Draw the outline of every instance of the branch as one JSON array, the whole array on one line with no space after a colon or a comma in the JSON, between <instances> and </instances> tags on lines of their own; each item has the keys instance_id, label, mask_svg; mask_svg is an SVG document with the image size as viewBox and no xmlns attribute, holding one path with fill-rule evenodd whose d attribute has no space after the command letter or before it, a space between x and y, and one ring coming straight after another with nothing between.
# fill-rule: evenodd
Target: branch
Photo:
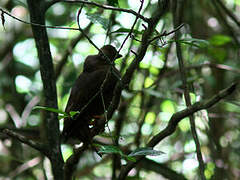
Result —
<instances>
[{"instance_id":1,"label":"branch","mask_svg":"<svg viewBox=\"0 0 240 180\"><path fill-rule=\"evenodd\" d=\"M240 21L238 21L237 17L229 10L227 8L223 3L221 0L216 0L217 2L229 17L236 23L239 28L240 28Z\"/></svg>"},{"instance_id":2,"label":"branch","mask_svg":"<svg viewBox=\"0 0 240 180\"><path fill-rule=\"evenodd\" d=\"M174 36L176 46L176 50L180 75L184 91L184 97L187 107L190 107L191 105L191 100L189 86L187 82L187 75L184 63L182 52L181 45L179 42L180 32L178 31L175 32L175 38ZM193 138L194 142L196 146L196 151L197 157L199 164L199 168L200 176L202 180L206 180L204 173L205 169L204 161L203 160L202 156L201 147L198 136L196 130L195 120L193 114L189 115L191 131ZM183 16L183 7L184 9L183 1L180 2L182 3L174 3L173 14L173 21L174 27L179 27L179 24L182 23L181 20Z\"/></svg>"},{"instance_id":3,"label":"branch","mask_svg":"<svg viewBox=\"0 0 240 180\"><path fill-rule=\"evenodd\" d=\"M138 13L130 9L118 8L112 6L104 5L89 1L79 0L70 1L66 0L55 0L51 2L48 4L48 8L49 7L54 4L58 2L73 3L81 3L90 5L99 7L100 8L108 10L112 10L122 12L128 13L132 14L146 22L149 22L150 19L145 17Z\"/></svg>"},{"instance_id":4,"label":"branch","mask_svg":"<svg viewBox=\"0 0 240 180\"><path fill-rule=\"evenodd\" d=\"M145 169L146 170L155 172L159 174L160 174L167 179L182 180L188 180L182 175L184 174L181 174L173 170L167 166L167 162L166 164L160 163L158 163L152 160L146 158L142 158L144 159L140 162L138 168L140 165L140 167Z\"/></svg>"},{"instance_id":5,"label":"branch","mask_svg":"<svg viewBox=\"0 0 240 180\"><path fill-rule=\"evenodd\" d=\"M226 18L225 17L225 16L221 11L217 4L216 0L212 0L211 3L215 6L217 14L218 14L220 18L219 21L223 23L226 28L226 31L228 31L229 35L232 36L235 42L239 47L240 45L240 43L238 39L236 34L235 33L235 32L231 26L228 22Z\"/></svg>"},{"instance_id":6,"label":"branch","mask_svg":"<svg viewBox=\"0 0 240 180\"><path fill-rule=\"evenodd\" d=\"M78 163L80 157L83 153L88 147L88 144L82 144L84 145L76 150L75 151L67 160L64 166L64 180L72 180L73 173L76 167L76 166Z\"/></svg>"},{"instance_id":7,"label":"branch","mask_svg":"<svg viewBox=\"0 0 240 180\"><path fill-rule=\"evenodd\" d=\"M45 27L37 27L32 24L32 28L33 36L35 41L39 59L40 65L40 69L41 77L43 85L44 101L45 106L49 107L58 108L57 98L57 94L55 77L52 59L49 42L47 32ZM55 179L59 180L63 179L63 167L64 163L61 151L60 144L60 138L59 121L56 113L50 112L45 112L44 121L45 119L44 125L44 129L46 133L46 138L47 142L46 142L49 155L49 158L51 162L52 171ZM28 7L30 14L30 19L32 23L45 24L45 12L44 5L45 1L37 2L33 0L27 0Z\"/></svg>"},{"instance_id":8,"label":"branch","mask_svg":"<svg viewBox=\"0 0 240 180\"><path fill-rule=\"evenodd\" d=\"M122 44L121 45L121 46L118 51L118 54L120 52L125 43L129 37L129 35L130 37L134 29L134 27L136 24L139 17L140 16L136 16L136 18L128 34L125 38ZM144 3L144 0L140 0L141 4L139 10L138 9L138 13L139 15L141 11Z\"/></svg>"},{"instance_id":9,"label":"branch","mask_svg":"<svg viewBox=\"0 0 240 180\"><path fill-rule=\"evenodd\" d=\"M190 106L185 109L174 114L173 115L170 120L166 128L160 132L155 136L151 139L147 145L147 147L153 147L157 145L160 141L174 133L179 122L184 118L196 112L201 110L210 108L211 107L217 103L222 99L231 94L236 88L238 83L233 83L231 86L221 91L216 95L210 99L205 101L201 101L196 103L191 106ZM137 163L139 163L144 157L142 156L138 158L136 162L129 162L121 171L118 179L120 180L124 180L127 175L131 169L135 167Z\"/></svg>"},{"instance_id":10,"label":"branch","mask_svg":"<svg viewBox=\"0 0 240 180\"><path fill-rule=\"evenodd\" d=\"M185 24L184 23L180 25L173 30L167 33L165 30L162 34L161 34L157 36L150 40L150 44L151 43L157 39L158 39L164 36L167 36L176 32L180 30Z\"/></svg>"},{"instance_id":11,"label":"branch","mask_svg":"<svg viewBox=\"0 0 240 180\"><path fill-rule=\"evenodd\" d=\"M79 29L77 28L64 27L60 26L51 26L37 23L29 22L25 21L20 19L15 16L12 15L8 12L0 7L0 11L4 14L3 15L5 14L11 17L16 20L25 24L32 25L32 26L41 27L53 29L60 29L71 30L75 30L79 31Z\"/></svg>"},{"instance_id":12,"label":"branch","mask_svg":"<svg viewBox=\"0 0 240 180\"><path fill-rule=\"evenodd\" d=\"M5 134L10 137L14 138L23 143L28 145L33 148L39 151L44 154L44 155L49 156L48 152L45 146L44 145L31 140L28 138L11 130L9 129L4 129L3 128L2 133Z\"/></svg>"},{"instance_id":13,"label":"branch","mask_svg":"<svg viewBox=\"0 0 240 180\"><path fill-rule=\"evenodd\" d=\"M114 96L112 102L109 107L108 110L108 117L112 117L114 110L117 108L118 104L118 99L120 95L121 97L121 91L126 87L127 87L131 80L136 68L137 68L139 64L143 59L147 51L147 49L150 43L149 44L149 40L152 34L155 30L155 28L158 22L165 13L167 11L167 7L164 7L162 11L158 9L152 14L154 14L153 18L151 18L148 24L148 27L143 34L141 43L140 48L139 47L137 54L136 52L136 56L126 71L122 79L122 81L118 82L114 90Z\"/></svg>"}]
</instances>

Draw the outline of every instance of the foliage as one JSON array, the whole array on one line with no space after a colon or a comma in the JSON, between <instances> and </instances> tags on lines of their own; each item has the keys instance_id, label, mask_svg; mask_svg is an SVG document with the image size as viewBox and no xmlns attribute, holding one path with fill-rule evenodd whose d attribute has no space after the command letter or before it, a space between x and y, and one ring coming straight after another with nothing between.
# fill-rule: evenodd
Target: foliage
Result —
<instances>
[{"instance_id":1,"label":"foliage","mask_svg":"<svg viewBox=\"0 0 240 180\"><path fill-rule=\"evenodd\" d=\"M148 144L152 139L156 138L168 124L171 117L178 112L187 108L184 97L184 85L179 70L176 43L180 43L186 76L186 81L190 91L191 103L209 99L234 82L239 80L240 73L239 52L240 45L239 24L239 1L215 0L185 1L181 16L184 26L175 31L177 14L173 11L174 3L167 7L167 12L161 17L148 41L151 41L142 61L138 64L129 83L124 85L120 104L112 119L109 119L105 132L95 137L92 145L102 157L100 157L90 149L84 151L74 173L76 179L109 178L113 177L117 178L120 171L128 164L141 162L129 175L129 178L144 179L154 179L175 177L189 179L195 179L199 177L199 162L196 156L196 146L192 136L191 126L188 118L184 118L178 123L174 133L169 135L153 147ZM1 16L0 39L0 162L0 178L35 179L51 174L49 161L45 153L40 153L19 141L16 137L4 133L3 129L7 128L31 141L38 143L45 143L49 138L47 123L49 119L45 119L46 113L51 112L58 113L60 131L63 125L63 118L76 116L79 112L64 113L71 86L83 68L83 63L86 56L97 53L97 51L78 30L69 29L65 30L56 27L47 29L55 72L60 71L56 75L57 97L58 107L47 107L44 103L47 98L43 91L44 87L40 70L43 66L39 63L38 46L34 40L31 25L17 21L2 11ZM208 179L240 179L239 171L240 165L239 140L240 136L239 107L239 88L235 92L210 108L199 111L194 114L197 132L205 165L204 176ZM147 20L156 13L157 8L164 10L164 1L145 1L140 15L148 18L144 19L139 16L136 25L132 28L136 16L128 12L109 10L89 4L84 6L80 16L81 26L93 42L100 48L105 44L111 44L119 48L128 34L131 33L120 52L124 57L115 62L123 77L133 62L139 57L146 31L149 27ZM53 5L49 4L49 8L46 12L46 24L50 26L58 26L70 28L78 28L75 18L81 4L57 2ZM29 21L28 1L15 0L0 2L0 8L25 21ZM117 8L124 8L130 11L138 12L140 5L140 1L121 0L97 0L92 2ZM77 150L70 145L62 144L61 149L65 164L70 157L76 154ZM174 38L175 32L179 33L179 39Z\"/></svg>"}]
</instances>

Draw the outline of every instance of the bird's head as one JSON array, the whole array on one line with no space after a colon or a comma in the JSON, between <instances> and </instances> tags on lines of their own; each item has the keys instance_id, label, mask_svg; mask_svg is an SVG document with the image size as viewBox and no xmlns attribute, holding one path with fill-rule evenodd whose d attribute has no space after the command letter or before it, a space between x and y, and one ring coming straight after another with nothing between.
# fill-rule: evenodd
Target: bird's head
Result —
<instances>
[{"instance_id":1,"label":"bird's head","mask_svg":"<svg viewBox=\"0 0 240 180\"><path fill-rule=\"evenodd\" d=\"M122 57L122 55L118 53L116 49L111 45L106 45L102 47L101 50L104 54L106 56L112 61L113 61L121 57ZM98 53L101 55L101 52Z\"/></svg>"}]
</instances>

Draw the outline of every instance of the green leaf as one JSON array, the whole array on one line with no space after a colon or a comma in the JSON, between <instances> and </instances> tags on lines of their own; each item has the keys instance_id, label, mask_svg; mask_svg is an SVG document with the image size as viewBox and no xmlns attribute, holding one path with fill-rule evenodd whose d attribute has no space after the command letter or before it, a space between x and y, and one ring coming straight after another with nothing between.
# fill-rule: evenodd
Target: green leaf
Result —
<instances>
[{"instance_id":1,"label":"green leaf","mask_svg":"<svg viewBox=\"0 0 240 180\"><path fill-rule=\"evenodd\" d=\"M108 145L103 145L105 146L100 146L100 150L97 152L104 154L118 154L123 155L122 151L116 146Z\"/></svg>"},{"instance_id":2,"label":"green leaf","mask_svg":"<svg viewBox=\"0 0 240 180\"><path fill-rule=\"evenodd\" d=\"M112 6L118 7L118 0L107 0L108 4Z\"/></svg>"},{"instance_id":3,"label":"green leaf","mask_svg":"<svg viewBox=\"0 0 240 180\"><path fill-rule=\"evenodd\" d=\"M124 158L129 161L136 162L136 158L131 156L125 155L123 155Z\"/></svg>"},{"instance_id":4,"label":"green leaf","mask_svg":"<svg viewBox=\"0 0 240 180\"><path fill-rule=\"evenodd\" d=\"M93 144L95 145L93 146L100 147L100 150L97 152L104 154L118 154L123 158L130 161L136 162L136 159L133 157L127 155L123 153L119 147L111 145L105 145Z\"/></svg>"},{"instance_id":5,"label":"green leaf","mask_svg":"<svg viewBox=\"0 0 240 180\"><path fill-rule=\"evenodd\" d=\"M211 37L209 41L212 45L217 46L221 46L228 43L232 41L232 38L228 36L224 35L215 35Z\"/></svg>"},{"instance_id":6,"label":"green leaf","mask_svg":"<svg viewBox=\"0 0 240 180\"><path fill-rule=\"evenodd\" d=\"M114 33L128 33L132 30L131 29L125 28L120 28L115 31L111 32L111 34ZM133 29L133 33L136 34L143 34L143 32L142 31L134 30Z\"/></svg>"},{"instance_id":7,"label":"green leaf","mask_svg":"<svg viewBox=\"0 0 240 180\"><path fill-rule=\"evenodd\" d=\"M74 115L81 113L78 111L70 111L70 113L69 113L71 117L76 116Z\"/></svg>"},{"instance_id":8,"label":"green leaf","mask_svg":"<svg viewBox=\"0 0 240 180\"><path fill-rule=\"evenodd\" d=\"M59 120L69 117L68 115L58 115L58 120Z\"/></svg>"},{"instance_id":9,"label":"green leaf","mask_svg":"<svg viewBox=\"0 0 240 180\"><path fill-rule=\"evenodd\" d=\"M32 109L40 109L48 111L53 112L60 114L62 114L66 116L68 116L68 114L67 113L55 108L46 107L42 106L36 106Z\"/></svg>"},{"instance_id":10,"label":"green leaf","mask_svg":"<svg viewBox=\"0 0 240 180\"><path fill-rule=\"evenodd\" d=\"M227 56L227 52L225 48L221 47L210 47L212 48L208 48L208 53L216 60L217 60L218 63L224 63L224 60L225 62Z\"/></svg>"},{"instance_id":11,"label":"green leaf","mask_svg":"<svg viewBox=\"0 0 240 180\"><path fill-rule=\"evenodd\" d=\"M210 43L206 40L194 38L183 38L185 39L180 39L179 42L182 43L186 44L200 48L204 48L208 46L209 44Z\"/></svg>"},{"instance_id":12,"label":"green leaf","mask_svg":"<svg viewBox=\"0 0 240 180\"><path fill-rule=\"evenodd\" d=\"M98 23L102 25L102 26L106 31L108 29L109 21L108 19L104 18L101 17L101 14L95 14L97 13L94 14L88 13L86 14L88 19L92 22L94 23Z\"/></svg>"},{"instance_id":13,"label":"green leaf","mask_svg":"<svg viewBox=\"0 0 240 180\"><path fill-rule=\"evenodd\" d=\"M135 150L128 155L129 156L133 157L134 156L143 156L141 155L147 156L145 155L154 156L158 156L164 154L164 152L155 150L152 149L154 148L148 147L144 148L139 148Z\"/></svg>"}]
</instances>

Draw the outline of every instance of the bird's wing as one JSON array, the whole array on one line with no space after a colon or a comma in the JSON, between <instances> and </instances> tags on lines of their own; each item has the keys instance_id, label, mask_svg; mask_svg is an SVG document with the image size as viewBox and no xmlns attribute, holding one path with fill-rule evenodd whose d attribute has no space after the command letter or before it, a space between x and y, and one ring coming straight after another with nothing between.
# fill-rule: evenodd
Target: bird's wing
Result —
<instances>
[{"instance_id":1,"label":"bird's wing","mask_svg":"<svg viewBox=\"0 0 240 180\"><path fill-rule=\"evenodd\" d=\"M89 101L99 90L106 76L106 74L108 70L108 68L102 68L102 69L89 73L85 72L80 74L80 75L76 81L71 91L70 97L69 98L68 103L65 110L66 112L75 111L80 111Z\"/></svg>"}]
</instances>

